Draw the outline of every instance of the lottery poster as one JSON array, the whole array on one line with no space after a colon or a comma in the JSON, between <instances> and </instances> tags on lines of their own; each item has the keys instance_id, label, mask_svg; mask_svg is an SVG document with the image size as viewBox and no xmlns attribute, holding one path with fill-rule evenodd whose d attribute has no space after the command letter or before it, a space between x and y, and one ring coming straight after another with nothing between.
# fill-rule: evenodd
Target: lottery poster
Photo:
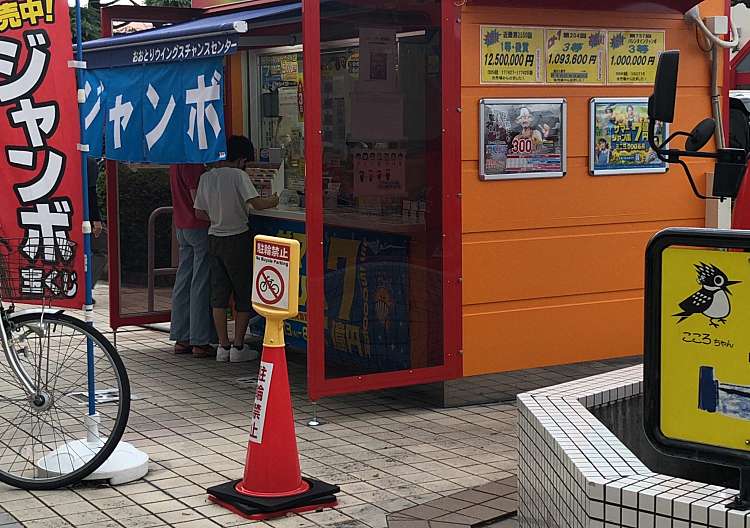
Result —
<instances>
[{"instance_id":1,"label":"lottery poster","mask_svg":"<svg viewBox=\"0 0 750 528\"><path fill-rule=\"evenodd\" d=\"M562 99L486 99L480 101L480 179L488 180L558 177L564 176L566 171L566 101Z\"/></svg>"},{"instance_id":2,"label":"lottery poster","mask_svg":"<svg viewBox=\"0 0 750 528\"><path fill-rule=\"evenodd\" d=\"M665 31L623 31L609 30L608 35L608 85L631 85L635 84L650 85L654 83L659 56L665 49Z\"/></svg>"},{"instance_id":3,"label":"lottery poster","mask_svg":"<svg viewBox=\"0 0 750 528\"><path fill-rule=\"evenodd\" d=\"M481 53L481 83L486 84L531 83L544 83L544 28L530 28L481 26Z\"/></svg>"},{"instance_id":4,"label":"lottery poster","mask_svg":"<svg viewBox=\"0 0 750 528\"><path fill-rule=\"evenodd\" d=\"M606 52L606 32L599 30L571 29L546 29L546 79L549 84L604 84L606 80L605 56Z\"/></svg>"},{"instance_id":5,"label":"lottery poster","mask_svg":"<svg viewBox=\"0 0 750 528\"><path fill-rule=\"evenodd\" d=\"M667 171L667 164L660 160L649 144L648 135L649 128L648 103L646 98L628 98L622 99L596 98L591 101L590 171L595 175L638 173L658 173ZM668 134L667 124L656 122L655 133L657 143L662 143Z\"/></svg>"},{"instance_id":6,"label":"lottery poster","mask_svg":"<svg viewBox=\"0 0 750 528\"><path fill-rule=\"evenodd\" d=\"M665 50L666 34L664 30L559 28L496 26L480 26L480 83L484 84L613 85L653 85L660 54Z\"/></svg>"},{"instance_id":7,"label":"lottery poster","mask_svg":"<svg viewBox=\"0 0 750 528\"><path fill-rule=\"evenodd\" d=\"M353 190L355 196L402 196L406 194L406 154L405 150L361 149L353 152L354 178Z\"/></svg>"}]
</instances>

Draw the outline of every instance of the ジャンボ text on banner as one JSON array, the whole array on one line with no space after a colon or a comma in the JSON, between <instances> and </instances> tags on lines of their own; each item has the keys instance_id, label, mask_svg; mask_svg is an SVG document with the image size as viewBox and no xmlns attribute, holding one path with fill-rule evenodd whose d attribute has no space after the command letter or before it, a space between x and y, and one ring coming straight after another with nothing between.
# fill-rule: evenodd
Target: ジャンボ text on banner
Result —
<instances>
[{"instance_id":1,"label":"\u30b8\u30e3\u30f3\u30dc text on banner","mask_svg":"<svg viewBox=\"0 0 750 528\"><path fill-rule=\"evenodd\" d=\"M83 259L81 157L76 146L80 142L75 73L67 64L72 58L70 22L67 3L56 0L0 2L0 133L5 147L0 158L0 169L7 191L0 195L0 238L4 243L0 264L4 280L12 276L12 292L4 291L2 295L33 303L46 298L56 305L80 308L83 304Z\"/></svg>"}]
</instances>

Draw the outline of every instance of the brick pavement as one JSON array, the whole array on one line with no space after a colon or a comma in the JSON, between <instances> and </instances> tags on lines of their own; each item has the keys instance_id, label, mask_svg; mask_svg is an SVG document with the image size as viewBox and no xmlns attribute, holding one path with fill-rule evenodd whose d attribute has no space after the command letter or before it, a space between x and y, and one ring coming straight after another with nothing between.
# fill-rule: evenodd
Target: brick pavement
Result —
<instances>
[{"instance_id":1,"label":"brick pavement","mask_svg":"<svg viewBox=\"0 0 750 528\"><path fill-rule=\"evenodd\" d=\"M0 519L0 528L17 521L31 528L93 527L144 528L166 526L185 528L252 525L261 528L386 528L389 514L404 525L400 528L417 528L406 522L417 505L449 509L445 498L499 481L513 482L517 465L515 404L502 403L440 410L420 401L418 391L394 390L325 399L316 406L321 426L313 428L306 425L313 412L305 390L305 356L289 354L289 366L302 470L305 475L340 485L339 506L334 510L291 516L263 523L246 521L207 500L204 488L241 477L246 451L249 406L253 398L258 364L232 364L172 355L167 333L140 329L118 332L117 345L127 367L134 396L126 439L151 456L150 472L142 481L113 488L95 483L73 489L33 493L0 486ZM100 329L107 324L107 286L97 289L96 323ZM480 524L492 518L466 517L464 526ZM512 520L498 520L492 527L511 528L518 525ZM503 516L511 508L504 502Z\"/></svg>"},{"instance_id":2,"label":"brick pavement","mask_svg":"<svg viewBox=\"0 0 750 528\"><path fill-rule=\"evenodd\" d=\"M0 486L0 507L30 528L99 527L145 528L165 525L186 528L250 525L263 526L267 523L250 523L207 501L205 487L242 476L247 439L248 409L252 400L257 364L230 364L173 355L166 333L140 329L118 332L117 346L127 366L134 397L126 439L151 455L150 472L143 481L118 487L90 486L67 490L32 493ZM313 429L305 424L312 415L312 406L306 398L304 356L291 354L289 365L303 474L341 485L340 506L335 510L278 519L267 524L281 528L331 527L346 528L385 528L386 515L473 487L512 476L516 469L516 411L514 405L500 404L453 409L434 409L406 395L404 391L384 391L322 400L317 406L322 425ZM98 288L96 314L100 330L106 321L106 288ZM0 513L0 525L9 518Z\"/></svg>"}]
</instances>

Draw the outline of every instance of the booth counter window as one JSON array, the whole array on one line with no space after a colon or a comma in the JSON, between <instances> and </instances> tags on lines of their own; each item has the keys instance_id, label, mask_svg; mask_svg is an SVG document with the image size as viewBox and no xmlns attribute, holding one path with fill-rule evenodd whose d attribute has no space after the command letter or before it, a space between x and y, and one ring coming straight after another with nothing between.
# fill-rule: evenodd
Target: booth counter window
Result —
<instances>
[{"instance_id":1,"label":"booth counter window","mask_svg":"<svg viewBox=\"0 0 750 528\"><path fill-rule=\"evenodd\" d=\"M480 104L480 121L479 125L480 147L479 159L480 167L479 173L482 180L501 180L535 178L550 178L561 177L566 174L567 158L567 104L565 99L481 99Z\"/></svg>"}]
</instances>

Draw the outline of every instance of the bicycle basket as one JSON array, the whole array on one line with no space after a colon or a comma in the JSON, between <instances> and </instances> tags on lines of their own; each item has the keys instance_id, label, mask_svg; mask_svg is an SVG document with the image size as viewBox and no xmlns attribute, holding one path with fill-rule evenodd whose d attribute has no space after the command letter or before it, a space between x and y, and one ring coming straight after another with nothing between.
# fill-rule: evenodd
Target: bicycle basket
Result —
<instances>
[{"instance_id":1,"label":"bicycle basket","mask_svg":"<svg viewBox=\"0 0 750 528\"><path fill-rule=\"evenodd\" d=\"M21 301L63 299L73 297L77 291L76 252L76 243L63 236L54 237L29 237L21 239L0 238L0 298L4 300Z\"/></svg>"}]
</instances>

